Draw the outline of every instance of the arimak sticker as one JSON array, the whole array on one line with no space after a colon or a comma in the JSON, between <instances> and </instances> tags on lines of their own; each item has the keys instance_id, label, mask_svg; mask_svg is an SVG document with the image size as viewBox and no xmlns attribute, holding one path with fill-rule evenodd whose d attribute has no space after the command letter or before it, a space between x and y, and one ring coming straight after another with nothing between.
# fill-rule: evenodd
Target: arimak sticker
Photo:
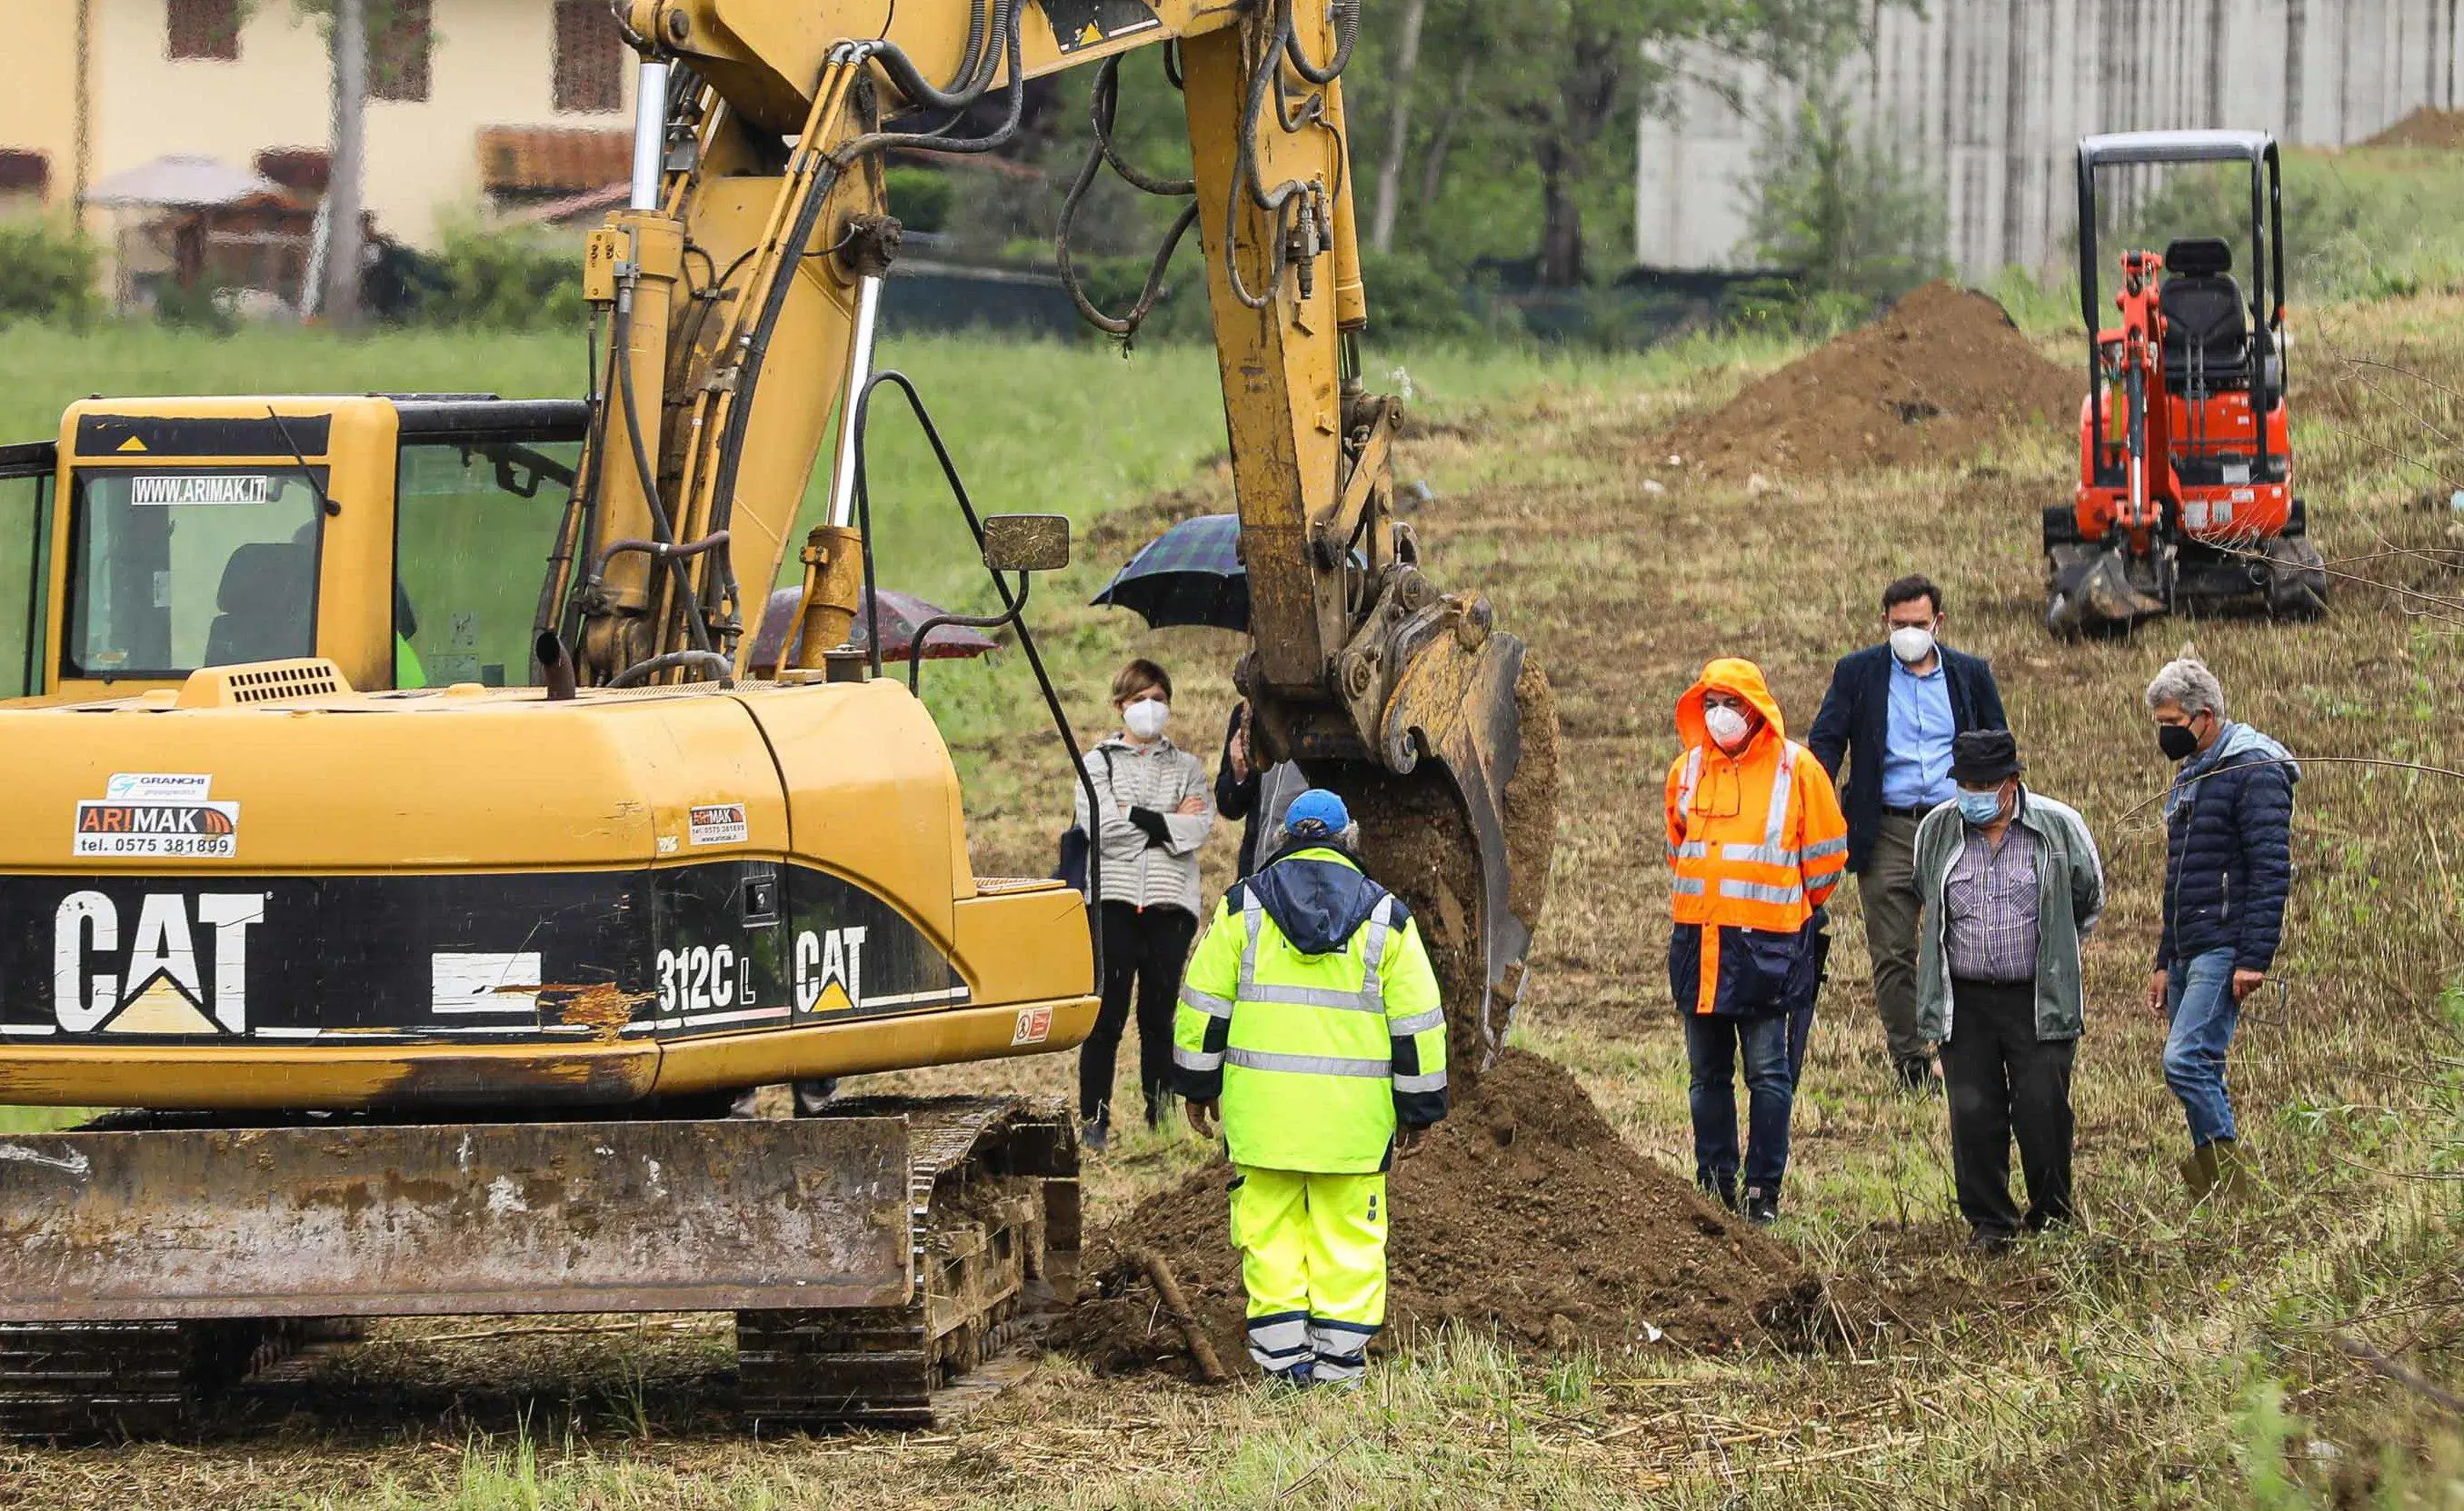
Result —
<instances>
[{"instance_id":1,"label":"arimak sticker","mask_svg":"<svg viewBox=\"0 0 2464 1511\"><path fill-rule=\"evenodd\" d=\"M129 503L134 506L225 505L262 505L272 497L271 478L264 474L177 474L173 475L140 475L130 478Z\"/></svg>"},{"instance_id":2,"label":"arimak sticker","mask_svg":"<svg viewBox=\"0 0 2464 1511\"><path fill-rule=\"evenodd\" d=\"M248 931L265 920L267 893L146 894L131 925L109 896L85 889L64 897L54 913L54 1018L62 1032L181 1036L246 1034Z\"/></svg>"},{"instance_id":3,"label":"arimak sticker","mask_svg":"<svg viewBox=\"0 0 2464 1511\"><path fill-rule=\"evenodd\" d=\"M1049 1006L1019 1010L1012 1040L1012 1047L1046 1042L1051 1025L1052 1010Z\"/></svg>"},{"instance_id":4,"label":"arimak sticker","mask_svg":"<svg viewBox=\"0 0 2464 1511\"><path fill-rule=\"evenodd\" d=\"M72 850L76 857L228 858L234 856L241 806L235 801L181 800L79 800Z\"/></svg>"},{"instance_id":5,"label":"arimak sticker","mask_svg":"<svg viewBox=\"0 0 2464 1511\"><path fill-rule=\"evenodd\" d=\"M693 806L690 811L689 841L694 845L745 843L750 837L745 806L739 802Z\"/></svg>"},{"instance_id":6,"label":"arimak sticker","mask_svg":"<svg viewBox=\"0 0 2464 1511\"><path fill-rule=\"evenodd\" d=\"M106 788L106 799L116 802L203 802L209 797L210 775L185 774L121 773L110 776Z\"/></svg>"}]
</instances>

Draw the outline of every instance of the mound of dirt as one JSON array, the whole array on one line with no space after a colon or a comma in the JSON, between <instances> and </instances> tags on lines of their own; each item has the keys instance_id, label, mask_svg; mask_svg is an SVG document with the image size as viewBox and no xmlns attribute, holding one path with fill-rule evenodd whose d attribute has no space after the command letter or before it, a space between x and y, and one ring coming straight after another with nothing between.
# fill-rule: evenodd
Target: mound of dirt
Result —
<instances>
[{"instance_id":1,"label":"mound of dirt","mask_svg":"<svg viewBox=\"0 0 2464 1511\"><path fill-rule=\"evenodd\" d=\"M1969 455L2010 425L2068 423L2080 405L2080 378L2041 357L1994 299L1938 281L1908 295L1881 319L1840 336L1748 386L1727 404L1653 441L1644 459L1661 467L1674 454L1688 472L1734 482L1753 475L1815 475L1865 468L1908 465Z\"/></svg>"},{"instance_id":2,"label":"mound of dirt","mask_svg":"<svg viewBox=\"0 0 2464 1511\"><path fill-rule=\"evenodd\" d=\"M2464 110L2442 110L2423 106L2360 144L2365 147L2402 147L2452 150L2464 149Z\"/></svg>"},{"instance_id":3,"label":"mound of dirt","mask_svg":"<svg viewBox=\"0 0 2464 1511\"><path fill-rule=\"evenodd\" d=\"M1786 1248L1702 1198L1687 1181L1637 1152L1615 1132L1569 1072L1540 1056L1508 1050L1415 1158L1399 1163L1393 1176L1389 1338L1454 1322L1495 1330L1532 1345L1566 1349L1589 1345L1610 1353L1661 1341L1704 1351L1727 1350L1771 1328L1799 1328L1815 1287ZM1128 1253L1143 1244L1165 1258L1228 1370L1245 1372L1244 1295L1227 1232L1227 1167L1215 1166L1156 1195L1094 1238L1089 1299L1057 1327L1051 1343L1109 1372L1190 1369L1181 1341Z\"/></svg>"}]
</instances>

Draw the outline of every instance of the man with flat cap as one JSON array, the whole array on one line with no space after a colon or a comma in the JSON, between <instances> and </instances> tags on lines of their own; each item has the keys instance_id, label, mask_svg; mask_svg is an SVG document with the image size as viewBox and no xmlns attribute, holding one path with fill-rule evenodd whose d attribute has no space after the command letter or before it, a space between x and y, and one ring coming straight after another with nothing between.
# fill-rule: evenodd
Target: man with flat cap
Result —
<instances>
[{"instance_id":1,"label":"man with flat cap","mask_svg":"<svg viewBox=\"0 0 2464 1511\"><path fill-rule=\"evenodd\" d=\"M1914 846L1922 919L1917 977L1920 1034L1939 1046L1948 1100L1954 1172L1960 1209L1971 1227L1971 1247L1990 1253L2006 1249L2019 1234L2073 1220L2071 1083L2075 1047L2083 1026L2081 944L2104 906L2101 863L2091 833L2077 811L2029 789L2013 734L1998 730L1962 733L1955 738L1949 775L1958 794L1922 820ZM2016 1139L2030 1207L2023 1216L2009 1190L2010 1147Z\"/></svg>"}]
</instances>

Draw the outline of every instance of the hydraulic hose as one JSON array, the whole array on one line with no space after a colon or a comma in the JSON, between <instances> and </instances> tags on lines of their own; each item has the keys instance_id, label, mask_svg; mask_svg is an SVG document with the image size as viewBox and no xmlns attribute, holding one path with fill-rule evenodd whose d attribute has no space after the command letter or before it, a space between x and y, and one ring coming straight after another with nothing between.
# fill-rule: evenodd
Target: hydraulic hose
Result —
<instances>
[{"instance_id":1,"label":"hydraulic hose","mask_svg":"<svg viewBox=\"0 0 2464 1511\"><path fill-rule=\"evenodd\" d=\"M666 653L641 661L626 668L605 685L608 689L622 689L639 686L652 676L664 671L692 667L699 667L712 672L712 679L724 685L733 684L734 665L728 658L713 651L698 649Z\"/></svg>"},{"instance_id":2,"label":"hydraulic hose","mask_svg":"<svg viewBox=\"0 0 2464 1511\"><path fill-rule=\"evenodd\" d=\"M1115 55L1101 66L1090 98L1090 119L1095 142L1065 199L1056 239L1057 269L1066 289L1083 318L1102 331L1126 338L1134 335L1160 297L1169 265L1181 240L1198 219L1197 204L1186 207L1164 238L1153 259L1140 296L1127 316L1111 317L1099 310L1087 295L1073 264L1071 244L1077 214L1102 165L1108 162L1129 182L1152 195L1194 195L1195 180L1165 180L1149 177L1126 164L1114 151L1111 135L1116 116L1119 59Z\"/></svg>"},{"instance_id":3,"label":"hydraulic hose","mask_svg":"<svg viewBox=\"0 0 2464 1511\"><path fill-rule=\"evenodd\" d=\"M863 156L896 146L930 143L935 151L976 153L992 151L1014 138L1024 109L1024 77L1021 33L1023 0L996 0L1008 73L1006 119L999 129L982 138L936 142L928 136L898 132L872 132L854 139L831 152L818 170L784 245L798 258L810 243L840 173ZM759 315L749 335L720 449L719 471L713 483L713 527L729 528L737 473L768 347L793 285L792 267L786 267L770 280ZM948 108L966 108L979 95L952 100ZM891 50L870 55L887 59Z\"/></svg>"},{"instance_id":4,"label":"hydraulic hose","mask_svg":"<svg viewBox=\"0 0 2464 1511\"><path fill-rule=\"evenodd\" d=\"M617 371L617 382L630 448L647 508L651 514L656 539L672 546L676 533L659 493L655 474L643 442L631 365L628 355L631 314L629 298L619 298L609 359ZM682 558L671 554L666 559L674 579L689 638L697 651L708 653L711 647L698 599Z\"/></svg>"},{"instance_id":5,"label":"hydraulic hose","mask_svg":"<svg viewBox=\"0 0 2464 1511\"><path fill-rule=\"evenodd\" d=\"M869 57L880 64L894 87L915 107L962 111L979 99L990 79L987 64L999 55L982 48L985 10L981 7L971 7L969 34L958 76L948 88L934 86L924 76L899 45L886 40L867 42ZM991 0L996 25L1007 29L1014 20L1023 0Z\"/></svg>"},{"instance_id":6,"label":"hydraulic hose","mask_svg":"<svg viewBox=\"0 0 2464 1511\"><path fill-rule=\"evenodd\" d=\"M899 146L915 146L945 154L980 154L998 149L1013 140L1024 113L1024 78L1021 32L1025 0L998 0L997 9L1003 36L1002 59L1007 63L1008 80L1005 89L1006 113L1002 124L981 138L945 139L933 133L873 132L847 142L830 153L833 162L843 167L868 155ZM980 86L959 96L944 98L938 108L964 110L977 102L990 83L990 68L980 74ZM890 67L888 60L897 50L882 43L867 43L869 56ZM893 71L893 81L906 88Z\"/></svg>"},{"instance_id":7,"label":"hydraulic hose","mask_svg":"<svg viewBox=\"0 0 2464 1511\"><path fill-rule=\"evenodd\" d=\"M1117 55L1105 60L1098 71L1089 96L1090 122L1102 158L1127 182L1149 195L1177 197L1195 193L1195 179L1164 179L1148 175L1119 156L1114 141L1119 95L1120 58Z\"/></svg>"},{"instance_id":8,"label":"hydraulic hose","mask_svg":"<svg viewBox=\"0 0 2464 1511\"><path fill-rule=\"evenodd\" d=\"M1333 0L1331 14L1337 35L1336 50L1328 65L1321 69L1309 60L1294 29L1287 26L1284 51L1295 72L1313 84L1324 85L1331 83L1348 66L1357 42L1361 21L1358 0ZM1286 9L1287 15L1292 0L1286 0Z\"/></svg>"}]
</instances>

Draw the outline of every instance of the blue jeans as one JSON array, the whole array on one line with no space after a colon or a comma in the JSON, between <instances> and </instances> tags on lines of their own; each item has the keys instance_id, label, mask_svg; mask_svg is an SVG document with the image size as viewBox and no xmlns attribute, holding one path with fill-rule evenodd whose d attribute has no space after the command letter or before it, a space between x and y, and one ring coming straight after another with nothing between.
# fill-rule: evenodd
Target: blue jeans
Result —
<instances>
[{"instance_id":1,"label":"blue jeans","mask_svg":"<svg viewBox=\"0 0 2464 1511\"><path fill-rule=\"evenodd\" d=\"M2169 986L2169 1031L2162 1061L2167 1084L2182 1103L2194 1147L2237 1136L2225 1083L2227 1057L2238 1022L2238 1005L2231 990L2235 957L2232 948L2221 948L2172 962Z\"/></svg>"},{"instance_id":2,"label":"blue jeans","mask_svg":"<svg viewBox=\"0 0 2464 1511\"><path fill-rule=\"evenodd\" d=\"M1745 1186L1776 1195L1786 1169L1795 1079L1791 1062L1791 1018L1784 1013L1751 1019L1691 1013L1683 1018L1690 1069L1690 1100L1699 1186L1717 1194L1734 1192L1740 1166L1734 1078L1740 1052L1749 1097L1749 1139L1744 1161Z\"/></svg>"}]
</instances>

